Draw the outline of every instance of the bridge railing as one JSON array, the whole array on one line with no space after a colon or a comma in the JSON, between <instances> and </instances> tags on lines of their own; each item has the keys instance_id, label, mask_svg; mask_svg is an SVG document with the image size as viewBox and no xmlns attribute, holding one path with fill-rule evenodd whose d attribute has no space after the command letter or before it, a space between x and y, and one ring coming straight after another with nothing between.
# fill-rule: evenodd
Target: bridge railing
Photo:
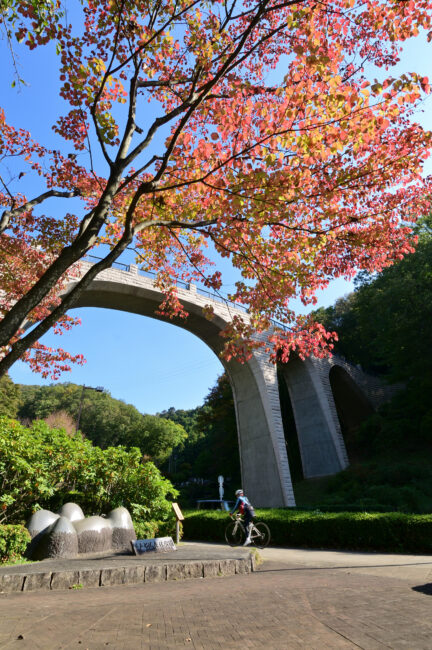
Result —
<instances>
[{"instance_id":1,"label":"bridge railing","mask_svg":"<svg viewBox=\"0 0 432 650\"><path fill-rule=\"evenodd\" d=\"M249 313L247 307L239 303L232 301L227 297L221 294L204 289L200 287L197 287L197 294L209 297L215 301L224 304L228 303L245 313ZM111 263L111 267L127 272L131 272L131 266L117 261ZM137 271L139 275L153 279L157 277L156 272L146 271L138 268ZM178 279L173 282L176 286L184 289L189 290L191 285L185 281ZM84 257L84 260L92 263L96 263L104 258L89 254Z\"/></svg>"},{"instance_id":2,"label":"bridge railing","mask_svg":"<svg viewBox=\"0 0 432 650\"><path fill-rule=\"evenodd\" d=\"M240 303L235 302L223 295L197 286L196 290L198 294L212 299L213 300L222 304L229 304L245 313L250 313L247 307ZM131 272L131 266L117 261L112 263L111 267L127 272ZM157 277L157 273L150 271L146 271L138 268L137 271L139 275L153 279ZM190 283L178 279L174 282L176 286L190 291ZM84 258L85 261L89 261L91 263L96 263L102 259L97 256L88 254ZM275 326L285 331L289 330L287 326L273 319L269 321Z\"/></svg>"},{"instance_id":3,"label":"bridge railing","mask_svg":"<svg viewBox=\"0 0 432 650\"><path fill-rule=\"evenodd\" d=\"M130 265L125 264L117 261L116 261L111 264L111 267L120 269L121 270L128 272L130 272ZM83 257L84 261L87 261L91 263L96 263L104 259L97 256L89 254L88 254Z\"/></svg>"}]
</instances>

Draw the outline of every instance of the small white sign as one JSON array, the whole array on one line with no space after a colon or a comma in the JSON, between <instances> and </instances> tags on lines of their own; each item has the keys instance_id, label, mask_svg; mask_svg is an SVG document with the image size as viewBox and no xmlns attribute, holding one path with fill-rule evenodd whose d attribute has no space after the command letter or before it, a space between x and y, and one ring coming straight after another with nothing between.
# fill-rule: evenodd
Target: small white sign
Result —
<instances>
[{"instance_id":1,"label":"small white sign","mask_svg":"<svg viewBox=\"0 0 432 650\"><path fill-rule=\"evenodd\" d=\"M184 521L184 517L182 513L180 508L177 503L173 502L172 505L173 510L178 521Z\"/></svg>"},{"instance_id":2,"label":"small white sign","mask_svg":"<svg viewBox=\"0 0 432 650\"><path fill-rule=\"evenodd\" d=\"M131 541L132 549L135 555L141 555L148 552L167 552L176 551L176 547L171 537L163 537L161 538L157 538Z\"/></svg>"}]
</instances>

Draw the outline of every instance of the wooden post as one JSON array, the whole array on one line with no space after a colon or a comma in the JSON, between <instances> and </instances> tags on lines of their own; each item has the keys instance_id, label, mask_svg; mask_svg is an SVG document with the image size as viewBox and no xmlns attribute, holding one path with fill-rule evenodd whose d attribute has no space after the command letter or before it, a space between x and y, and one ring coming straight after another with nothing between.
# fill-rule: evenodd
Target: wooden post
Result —
<instances>
[{"instance_id":1,"label":"wooden post","mask_svg":"<svg viewBox=\"0 0 432 650\"><path fill-rule=\"evenodd\" d=\"M180 540L180 521L184 521L184 517L177 503L173 502L172 507L176 517L176 543L178 544Z\"/></svg>"}]
</instances>

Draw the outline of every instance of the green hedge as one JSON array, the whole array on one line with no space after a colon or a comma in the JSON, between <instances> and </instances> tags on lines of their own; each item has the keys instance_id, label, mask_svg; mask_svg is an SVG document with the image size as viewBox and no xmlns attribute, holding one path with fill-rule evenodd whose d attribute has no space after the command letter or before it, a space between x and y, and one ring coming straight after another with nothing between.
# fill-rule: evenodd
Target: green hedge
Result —
<instances>
[{"instance_id":1,"label":"green hedge","mask_svg":"<svg viewBox=\"0 0 432 650\"><path fill-rule=\"evenodd\" d=\"M340 513L293 511L282 509L256 510L257 518L267 523L271 531L271 544L279 546L327 549L342 549L393 552L432 552L432 515L417 515L401 513L360 513L344 512ZM224 541L224 530L230 519L225 513L213 511L188 511L184 524L184 540L199 540Z\"/></svg>"},{"instance_id":2,"label":"green hedge","mask_svg":"<svg viewBox=\"0 0 432 650\"><path fill-rule=\"evenodd\" d=\"M27 545L31 539L28 531L23 525L0 525L0 563L11 562L18 560L24 555Z\"/></svg>"}]
</instances>

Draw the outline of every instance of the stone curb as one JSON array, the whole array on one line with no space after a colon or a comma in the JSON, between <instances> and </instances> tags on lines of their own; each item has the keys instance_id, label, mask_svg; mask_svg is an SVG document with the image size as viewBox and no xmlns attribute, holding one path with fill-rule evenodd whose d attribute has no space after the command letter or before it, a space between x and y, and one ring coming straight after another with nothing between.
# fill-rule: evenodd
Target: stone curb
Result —
<instances>
[{"instance_id":1,"label":"stone curb","mask_svg":"<svg viewBox=\"0 0 432 650\"><path fill-rule=\"evenodd\" d=\"M204 560L200 561L186 561L175 563L149 564L69 571L42 571L35 573L13 573L0 575L0 593L8 593L24 591L79 589L86 587L100 587L159 582L190 579L219 577L239 574L243 575L256 570L256 556L252 553L243 559Z\"/></svg>"}]
</instances>

